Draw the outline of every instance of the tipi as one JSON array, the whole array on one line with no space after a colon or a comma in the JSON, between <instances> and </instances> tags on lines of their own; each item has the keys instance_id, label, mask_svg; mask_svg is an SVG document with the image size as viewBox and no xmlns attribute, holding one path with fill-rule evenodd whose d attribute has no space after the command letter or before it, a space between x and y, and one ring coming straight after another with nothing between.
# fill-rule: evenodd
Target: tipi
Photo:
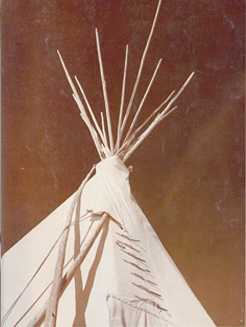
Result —
<instances>
[{"instance_id":1,"label":"tipi","mask_svg":"<svg viewBox=\"0 0 246 327\"><path fill-rule=\"evenodd\" d=\"M128 131L124 133L125 128L140 79L146 55L161 5L160 0L156 12L148 40L142 58L133 90L125 114L123 110L127 69L128 47L126 53L122 87L122 96L116 140L113 136L98 33L96 29L96 37L106 115L102 113L100 126L94 115L81 85L76 77L77 88L70 76L59 52L59 56L66 75L73 91L73 96L81 112L81 115L89 130L101 160L91 171L81 185L77 192L73 195L5 254L2 261L3 273L3 326L102 326L195 326L199 327L215 326L212 321L185 281L159 240L151 226L132 196L129 183L129 174L132 168L127 168L124 163L156 125L173 110L172 105L191 79L193 72L175 96L173 91L144 123L136 129L135 124L162 60L159 61L145 94L138 108ZM82 95L82 101L79 95L78 88ZM96 173L91 177L95 169Z\"/></svg>"}]
</instances>

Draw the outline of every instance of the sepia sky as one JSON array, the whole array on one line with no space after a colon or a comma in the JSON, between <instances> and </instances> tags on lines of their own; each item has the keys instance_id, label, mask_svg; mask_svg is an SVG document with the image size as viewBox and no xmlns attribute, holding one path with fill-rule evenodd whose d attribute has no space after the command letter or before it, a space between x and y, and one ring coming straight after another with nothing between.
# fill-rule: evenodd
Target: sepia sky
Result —
<instances>
[{"instance_id":1,"label":"sepia sky","mask_svg":"<svg viewBox=\"0 0 246 327\"><path fill-rule=\"evenodd\" d=\"M137 108L159 59L162 58L162 63L139 118L139 124L174 90L178 90L192 71L197 71L189 85L177 101L178 108L161 123L127 161L133 168L130 179L133 194L166 248L190 286L217 326L244 326L244 269L245 265L244 246L244 17L244 2L239 0L216 1L208 0L163 1L153 37L147 56L138 92L132 110ZM99 159L91 138L82 120L57 55L58 48L70 73L78 77L97 116L104 110L104 105L95 38L95 27L98 28L112 120L115 134L120 103L126 43L129 45L129 63L126 82L126 103L130 96L158 1L142 0L56 0L32 0L23 1L10 0L2 2L2 238L3 254L74 192L90 169Z\"/></svg>"}]
</instances>

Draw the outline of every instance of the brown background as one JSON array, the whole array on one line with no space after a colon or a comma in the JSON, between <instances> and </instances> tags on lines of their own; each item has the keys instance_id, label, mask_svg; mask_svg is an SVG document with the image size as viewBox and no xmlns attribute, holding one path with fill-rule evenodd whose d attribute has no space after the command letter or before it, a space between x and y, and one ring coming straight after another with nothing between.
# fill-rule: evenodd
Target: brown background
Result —
<instances>
[{"instance_id":1,"label":"brown background","mask_svg":"<svg viewBox=\"0 0 246 327\"><path fill-rule=\"evenodd\" d=\"M130 158L126 164L135 166L131 178L132 192L170 254L193 290L217 325L222 326L244 326L244 108L244 2L237 0L224 1L220 0L163 1L152 42L148 54L138 95L134 104L135 110L159 58L164 59L141 116L140 123L174 89L178 89L191 72L196 69L195 76L177 103L180 107L162 123ZM59 48L72 75L77 75L84 88L94 110L98 113L104 108L96 49L94 28L98 27L112 115L115 125L119 107L124 59L125 45L129 43L129 63L126 98L129 98L140 59L150 28L157 2L148 0L84 0L50 1L29 0L23 1L10 0L2 2L2 161L2 181L3 253L7 250L74 192L93 163L98 162L98 157L88 132L81 119L56 53Z\"/></svg>"}]
</instances>

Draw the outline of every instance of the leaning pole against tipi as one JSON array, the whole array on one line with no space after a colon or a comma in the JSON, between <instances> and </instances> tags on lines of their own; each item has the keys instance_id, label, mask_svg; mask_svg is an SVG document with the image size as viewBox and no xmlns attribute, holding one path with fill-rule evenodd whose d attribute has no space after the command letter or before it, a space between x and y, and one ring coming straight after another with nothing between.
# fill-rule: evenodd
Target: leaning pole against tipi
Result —
<instances>
[{"instance_id":1,"label":"leaning pole against tipi","mask_svg":"<svg viewBox=\"0 0 246 327\"><path fill-rule=\"evenodd\" d=\"M2 326L56 326L60 327L77 326L99 327L104 326L184 326L202 327L215 326L212 321L185 281L159 240L151 226L132 196L129 183L129 170L124 163L158 123L174 110L173 104L193 76L193 72L178 92L172 92L137 129L135 124L162 60L158 63L141 102L127 132L125 128L140 79L146 55L161 5L161 0L158 4L149 37L144 50L131 96L127 108L123 110L128 57L128 45L126 51L117 136L113 136L98 33L96 29L96 38L103 92L105 103L105 113L101 113L100 124L96 119L81 85L76 77L71 78L59 52L58 53L62 65L73 92L73 96L81 112L81 116L88 128L101 160L97 165L93 166L78 190L66 201L7 252L2 258L3 286Z\"/></svg>"}]
</instances>

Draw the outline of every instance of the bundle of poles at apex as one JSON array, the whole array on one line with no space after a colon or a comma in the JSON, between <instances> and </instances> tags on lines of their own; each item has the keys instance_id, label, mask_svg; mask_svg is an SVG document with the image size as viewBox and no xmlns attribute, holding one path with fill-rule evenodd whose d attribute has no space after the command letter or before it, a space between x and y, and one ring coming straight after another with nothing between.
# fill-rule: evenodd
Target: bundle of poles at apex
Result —
<instances>
[{"instance_id":1,"label":"bundle of poles at apex","mask_svg":"<svg viewBox=\"0 0 246 327\"><path fill-rule=\"evenodd\" d=\"M98 30L95 29L97 49L100 69L103 93L105 105L106 121L106 125L103 111L101 114L101 127L100 127L82 87L76 76L74 78L79 89L82 95L83 101L81 99L59 51L57 51L63 68L73 92L73 96L81 112L81 116L89 130L99 155L101 159L107 158L116 154L124 163L134 151L143 141L157 125L173 111L178 107L176 106L172 107L175 101L183 91L191 79L195 72L191 73L178 92L172 91L168 97L159 105L143 123L134 130L138 118L160 66L162 59L159 60L146 90L133 118L125 137L123 137L127 121L129 117L140 80L150 42L153 34L161 4L161 0L159 1L149 36L141 59L133 89L126 109L124 114L125 93L128 57L128 44L126 48L121 98L119 113L116 141L114 141L111 122L109 105L103 66Z\"/></svg>"}]
</instances>

